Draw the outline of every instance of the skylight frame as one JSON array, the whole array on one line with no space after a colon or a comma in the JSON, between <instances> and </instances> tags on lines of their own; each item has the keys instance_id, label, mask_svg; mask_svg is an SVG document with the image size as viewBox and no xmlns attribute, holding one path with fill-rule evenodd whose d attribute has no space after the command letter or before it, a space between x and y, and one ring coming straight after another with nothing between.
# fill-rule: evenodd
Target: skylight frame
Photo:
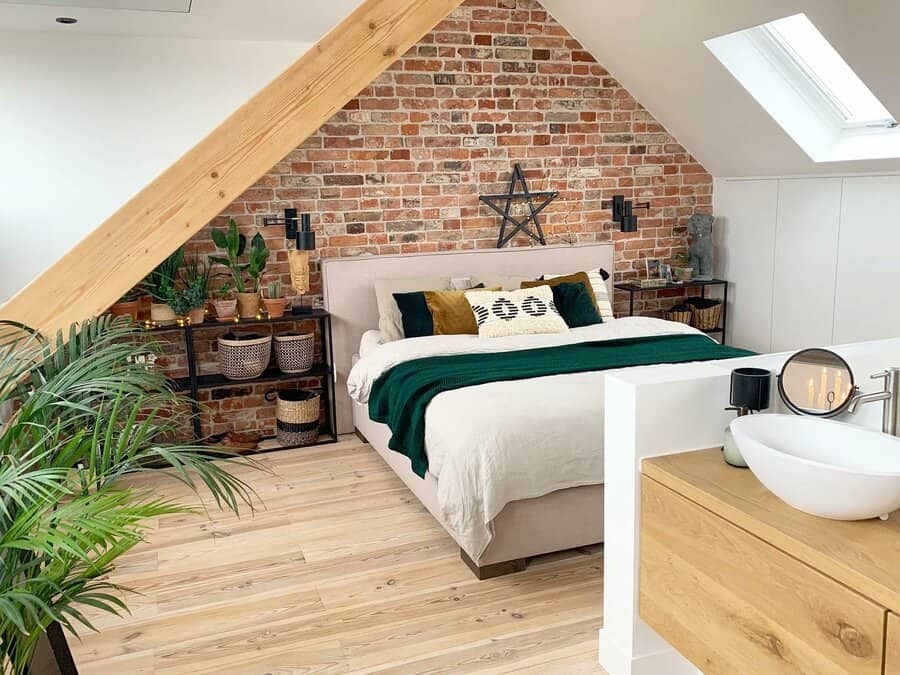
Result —
<instances>
[{"instance_id":1,"label":"skylight frame","mask_svg":"<svg viewBox=\"0 0 900 675\"><path fill-rule=\"evenodd\" d=\"M826 106L836 117L842 129L890 129L898 126L898 122L840 54L821 33L805 14L801 13L759 25L757 38L763 38L770 42L769 56L782 60L779 68L783 74L791 78L806 97L815 96L819 105ZM874 117L854 119L853 112L833 87L820 74L823 64L814 64L800 52L799 45L794 45L780 29L777 24L801 18L821 41L820 48L829 50L841 62L841 66L855 81L852 85L871 98L870 105L880 107L884 114Z\"/></svg>"}]
</instances>

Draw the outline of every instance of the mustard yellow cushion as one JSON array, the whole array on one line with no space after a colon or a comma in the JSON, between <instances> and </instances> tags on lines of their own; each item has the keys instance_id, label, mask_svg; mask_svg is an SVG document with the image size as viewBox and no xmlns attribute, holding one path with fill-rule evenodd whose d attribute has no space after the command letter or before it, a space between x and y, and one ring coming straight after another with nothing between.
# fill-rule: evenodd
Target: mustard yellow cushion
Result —
<instances>
[{"instance_id":1,"label":"mustard yellow cushion","mask_svg":"<svg viewBox=\"0 0 900 675\"><path fill-rule=\"evenodd\" d=\"M592 288L587 272L579 272L563 276L556 276L551 279L543 279L532 281L525 281L521 283L521 288L533 288L539 286L546 285L551 287L564 283L575 284L582 283L589 292ZM596 298L592 291L589 295L596 309L599 311Z\"/></svg>"},{"instance_id":2,"label":"mustard yellow cushion","mask_svg":"<svg viewBox=\"0 0 900 675\"><path fill-rule=\"evenodd\" d=\"M433 334L437 335L444 334L478 334L478 328L473 311L465 296L466 290L458 291L424 291L425 299L432 316L433 324ZM499 286L483 290L500 291Z\"/></svg>"}]
</instances>

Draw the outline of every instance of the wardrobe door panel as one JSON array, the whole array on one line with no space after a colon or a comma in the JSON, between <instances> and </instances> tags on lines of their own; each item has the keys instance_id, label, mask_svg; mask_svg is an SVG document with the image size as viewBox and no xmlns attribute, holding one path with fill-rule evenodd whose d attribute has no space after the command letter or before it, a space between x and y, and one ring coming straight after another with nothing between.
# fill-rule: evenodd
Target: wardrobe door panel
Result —
<instances>
[{"instance_id":1,"label":"wardrobe door panel","mask_svg":"<svg viewBox=\"0 0 900 675\"><path fill-rule=\"evenodd\" d=\"M845 178L842 198L836 286L834 344L900 337L900 222L900 175Z\"/></svg>"},{"instance_id":2,"label":"wardrobe door panel","mask_svg":"<svg viewBox=\"0 0 900 675\"><path fill-rule=\"evenodd\" d=\"M839 177L820 179L791 179L779 181L775 252L772 339L772 351L791 351L812 346L826 346L832 344L834 313L834 298L842 181Z\"/></svg>"},{"instance_id":3,"label":"wardrobe door panel","mask_svg":"<svg viewBox=\"0 0 900 675\"><path fill-rule=\"evenodd\" d=\"M771 352L772 308L774 251L778 182L774 180L720 180L714 183L714 212L718 218L714 235L716 246L715 270L716 275L731 282L729 289L728 330L726 341L730 344L760 352Z\"/></svg>"}]
</instances>

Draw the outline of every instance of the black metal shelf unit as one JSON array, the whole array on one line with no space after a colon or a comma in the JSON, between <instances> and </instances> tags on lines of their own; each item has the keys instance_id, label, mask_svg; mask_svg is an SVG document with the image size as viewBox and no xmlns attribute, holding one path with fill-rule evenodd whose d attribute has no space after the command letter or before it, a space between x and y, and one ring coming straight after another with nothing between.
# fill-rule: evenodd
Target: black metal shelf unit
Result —
<instances>
[{"instance_id":1,"label":"black metal shelf unit","mask_svg":"<svg viewBox=\"0 0 900 675\"><path fill-rule=\"evenodd\" d=\"M708 334L720 334L724 345L727 325L728 297L728 281L719 279L711 279L709 280L694 280L677 283L667 283L663 285L651 287L644 287L632 282L626 282L614 284L614 288L629 293L629 316L634 316L634 297L636 293L640 293L670 289L682 289L692 287L700 288L701 297L706 298L706 288L713 286L721 286L723 290L721 322L720 327L702 331Z\"/></svg>"},{"instance_id":2,"label":"black metal shelf unit","mask_svg":"<svg viewBox=\"0 0 900 675\"><path fill-rule=\"evenodd\" d=\"M146 330L156 333L179 331L183 334L189 376L172 379L175 389L185 393L192 399L194 436L197 441L203 440L200 417L199 394L201 390L270 382L294 381L303 379L316 378L322 381L321 391L325 412L325 417L319 434L327 436L327 440L321 440L313 445L337 442L335 386L331 321L330 313L319 308L303 314L287 314L278 318L244 319L233 322L211 322L195 325L190 324L154 327ZM272 364L259 377L243 380L232 380L219 373L202 375L198 373L194 343L194 332L212 330L226 331L258 325L280 323L289 323L316 320L322 345L322 361L313 365L311 369L302 373L284 373ZM285 446L272 449L287 449L294 446Z\"/></svg>"}]
</instances>

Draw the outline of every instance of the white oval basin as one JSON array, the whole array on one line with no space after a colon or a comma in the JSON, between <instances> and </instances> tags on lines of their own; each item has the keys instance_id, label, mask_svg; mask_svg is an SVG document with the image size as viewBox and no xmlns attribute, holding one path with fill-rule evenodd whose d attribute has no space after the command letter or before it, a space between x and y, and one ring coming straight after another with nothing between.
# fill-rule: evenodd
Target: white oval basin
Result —
<instances>
[{"instance_id":1,"label":"white oval basin","mask_svg":"<svg viewBox=\"0 0 900 675\"><path fill-rule=\"evenodd\" d=\"M742 455L757 478L772 492L791 506L813 515L840 520L859 520L884 516L900 508L900 438L835 421L800 416L777 414L759 414L736 418L730 425L733 436Z\"/></svg>"}]
</instances>

